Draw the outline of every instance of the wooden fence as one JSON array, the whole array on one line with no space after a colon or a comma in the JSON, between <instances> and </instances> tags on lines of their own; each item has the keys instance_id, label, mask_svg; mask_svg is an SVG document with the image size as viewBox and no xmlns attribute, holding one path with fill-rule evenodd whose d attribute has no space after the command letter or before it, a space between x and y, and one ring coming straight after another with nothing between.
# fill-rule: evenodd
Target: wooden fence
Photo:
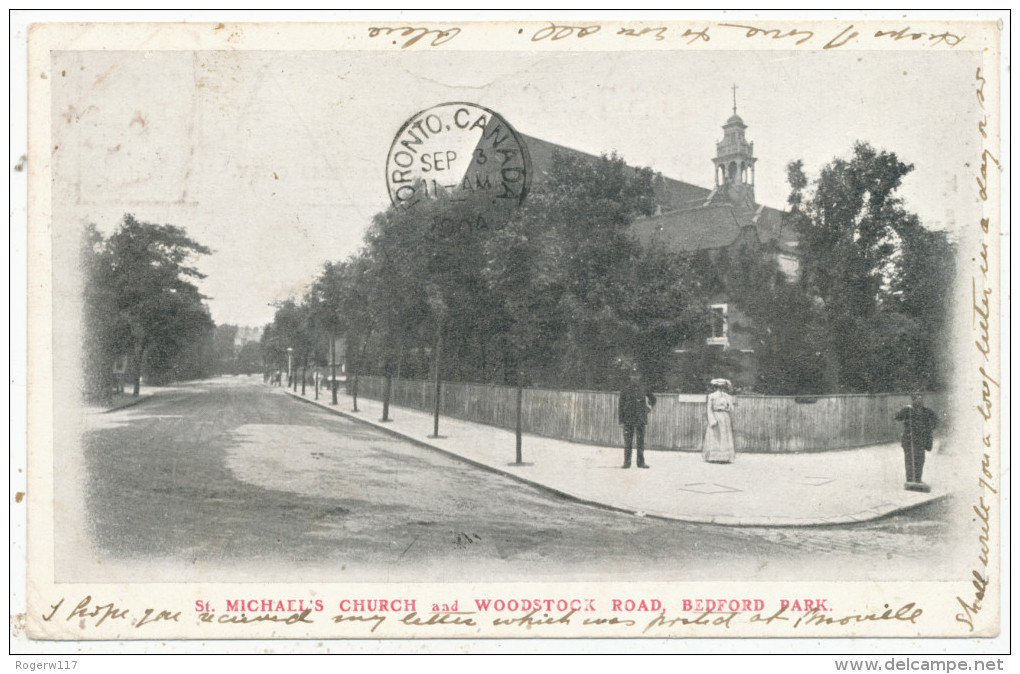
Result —
<instances>
[{"instance_id":1,"label":"wooden fence","mask_svg":"<svg viewBox=\"0 0 1020 674\"><path fill-rule=\"evenodd\" d=\"M908 396L899 394L800 396L738 396L733 421L737 452L786 453L832 450L892 442L896 442L903 425L893 419L896 412L910 401ZM623 441L617 418L618 393L610 392L529 389L522 391L522 424L523 432L588 444L615 446ZM646 445L649 449L699 451L707 422L704 398L692 400L691 395L661 394L647 425ZM478 384L443 383L441 394L441 415L511 429L515 428L516 388ZM434 410L434 383L428 381L392 380L391 404L426 411ZM359 379L359 396L382 401L386 379L362 375ZM930 395L926 404L942 411L947 408Z\"/></svg>"}]
</instances>

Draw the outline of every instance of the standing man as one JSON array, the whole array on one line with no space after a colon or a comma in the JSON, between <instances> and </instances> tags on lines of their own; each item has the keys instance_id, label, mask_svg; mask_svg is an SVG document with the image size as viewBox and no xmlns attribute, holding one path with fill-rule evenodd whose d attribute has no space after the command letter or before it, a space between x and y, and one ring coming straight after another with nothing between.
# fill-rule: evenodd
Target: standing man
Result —
<instances>
[{"instance_id":1,"label":"standing man","mask_svg":"<svg viewBox=\"0 0 1020 674\"><path fill-rule=\"evenodd\" d=\"M924 406L921 394L917 393L911 395L911 403L899 411L894 418L905 423L900 443L903 447L906 476L905 489L914 491L929 492L931 488L921 480L927 451L931 451L933 444L933 431L938 421L934 411Z\"/></svg>"},{"instance_id":2,"label":"standing man","mask_svg":"<svg viewBox=\"0 0 1020 674\"><path fill-rule=\"evenodd\" d=\"M636 434L637 446L637 468L649 468L644 459L644 436L649 412L656 403L656 399L653 393L647 391L642 383L637 368L631 368L628 381L621 390L619 397L619 422L623 427L625 448L623 469L630 468L633 442Z\"/></svg>"}]
</instances>

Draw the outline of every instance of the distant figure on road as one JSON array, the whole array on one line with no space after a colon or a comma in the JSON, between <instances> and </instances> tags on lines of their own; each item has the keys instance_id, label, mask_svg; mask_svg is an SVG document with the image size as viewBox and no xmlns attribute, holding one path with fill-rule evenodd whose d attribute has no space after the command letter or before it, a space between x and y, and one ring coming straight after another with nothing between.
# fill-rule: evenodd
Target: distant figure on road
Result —
<instances>
[{"instance_id":1,"label":"distant figure on road","mask_svg":"<svg viewBox=\"0 0 1020 674\"><path fill-rule=\"evenodd\" d=\"M633 368L630 372L628 382L624 384L619 396L619 422L623 427L625 448L623 469L630 468L634 437L636 434L637 468L649 468L644 459L644 436L649 412L656 403L656 397L644 387L637 369Z\"/></svg>"},{"instance_id":2,"label":"distant figure on road","mask_svg":"<svg viewBox=\"0 0 1020 674\"><path fill-rule=\"evenodd\" d=\"M906 477L905 489L914 491L929 492L931 488L921 480L925 461L925 454L933 448L933 431L937 424L936 413L923 405L922 394L916 393L911 396L911 403L899 411L895 416L895 420L904 422L901 444L903 449Z\"/></svg>"},{"instance_id":3,"label":"distant figure on road","mask_svg":"<svg viewBox=\"0 0 1020 674\"><path fill-rule=\"evenodd\" d=\"M708 425L705 432L703 447L703 461L714 463L731 463L735 458L735 450L731 415L736 404L730 393L731 383L725 379L713 379L710 383L710 391L706 403L706 409Z\"/></svg>"}]
</instances>

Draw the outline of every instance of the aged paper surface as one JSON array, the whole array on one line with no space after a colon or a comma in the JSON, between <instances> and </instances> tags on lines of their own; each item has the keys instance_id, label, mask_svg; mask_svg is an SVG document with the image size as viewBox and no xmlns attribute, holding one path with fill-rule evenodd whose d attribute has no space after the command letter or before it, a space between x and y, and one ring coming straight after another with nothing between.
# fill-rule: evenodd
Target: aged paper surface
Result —
<instances>
[{"instance_id":1,"label":"aged paper surface","mask_svg":"<svg viewBox=\"0 0 1020 674\"><path fill-rule=\"evenodd\" d=\"M1000 29L994 23L856 19L840 22L721 20L670 21L376 22L337 24L35 24L29 34L29 292L28 635L37 639L690 638L992 637L1000 631L1001 525L1006 504L1000 453L1000 171ZM375 215L400 199L400 133L408 128L441 134L488 113L524 137L593 156L616 151L627 163L709 191L732 179L755 190L752 203L783 211L787 205L786 164L801 158L810 176L863 140L915 167L900 196L927 226L947 233L957 256L943 361L951 361L951 383L927 401L945 418L925 480L934 483L930 502L865 503L885 517L819 520L834 500L854 500L856 493L775 506L795 527L761 515L770 506L746 499L728 515L677 517L674 503L699 492L693 476L674 500L655 493L647 511L619 504L630 495L581 496L542 471L553 455L530 456L532 472L483 471L468 447L468 464L419 446L411 469L382 460L376 470L328 465L338 436L370 432L366 425L303 427L250 419L209 434L191 419L226 386L262 387L258 405L301 406L266 381L230 378L143 388L153 399L105 414L81 399L84 276L78 268L79 242L89 222L108 236L129 212L143 222L177 225L211 251L201 286L217 323L264 326L287 298L301 296L324 264L356 253ZM681 396L662 401L649 422L649 481L627 475L620 489L652 492L672 483L667 470L701 470L701 453L656 452L653 425ZM738 113L748 138L747 166L732 170L716 144ZM473 152L439 144L428 150L432 173ZM873 478L902 490L901 451L896 437L886 439L896 469ZM540 162L533 143L525 171L535 192ZM158 401L167 391L181 399L179 408ZM364 409L375 410L366 377ZM397 504L391 492L407 488L410 495ZM376 447L399 440L380 434Z\"/></svg>"}]
</instances>

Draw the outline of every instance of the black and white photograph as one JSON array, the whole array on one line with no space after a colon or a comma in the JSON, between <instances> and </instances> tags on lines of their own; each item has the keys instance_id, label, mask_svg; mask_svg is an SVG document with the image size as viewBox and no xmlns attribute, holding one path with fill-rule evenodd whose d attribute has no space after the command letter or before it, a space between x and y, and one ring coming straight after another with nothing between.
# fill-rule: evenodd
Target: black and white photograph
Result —
<instances>
[{"instance_id":1,"label":"black and white photograph","mask_svg":"<svg viewBox=\"0 0 1020 674\"><path fill-rule=\"evenodd\" d=\"M243 638L780 637L972 637L998 634L1002 505L1009 486L1000 462L999 275L999 32L993 23L897 20L803 22L669 21L435 23L34 25L29 40L29 104L29 635L60 639Z\"/></svg>"}]
</instances>

